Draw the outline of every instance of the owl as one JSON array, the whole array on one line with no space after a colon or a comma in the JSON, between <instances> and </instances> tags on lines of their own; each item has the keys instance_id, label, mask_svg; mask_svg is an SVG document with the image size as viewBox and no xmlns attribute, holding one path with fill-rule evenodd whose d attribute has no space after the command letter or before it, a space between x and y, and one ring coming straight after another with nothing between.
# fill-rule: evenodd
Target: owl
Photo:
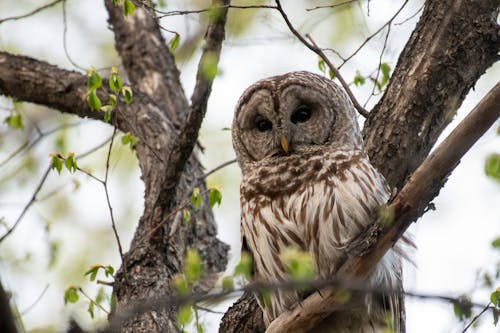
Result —
<instances>
[{"instance_id":1,"label":"owl","mask_svg":"<svg viewBox=\"0 0 500 333\"><path fill-rule=\"evenodd\" d=\"M232 129L233 144L243 177L240 189L242 242L244 248L251 253L253 261L253 280L264 282L280 282L289 279L281 254L287 248L294 247L309 253L313 260L318 278L332 279L343 257L347 256L350 243L377 217L379 207L387 202L391 193L383 176L372 166L364 150L355 110L343 90L330 80L319 75L301 71L272 77L259 81L248 88L237 102ZM404 332L404 308L401 294L384 291L402 289L401 252L397 247L388 252L365 282L368 289L381 292L353 294L348 306L327 318L314 332L378 332L389 319L394 332ZM298 291L283 291L272 292L269 302L258 301L263 313L266 326L282 313L295 305L305 296Z\"/></svg>"}]
</instances>

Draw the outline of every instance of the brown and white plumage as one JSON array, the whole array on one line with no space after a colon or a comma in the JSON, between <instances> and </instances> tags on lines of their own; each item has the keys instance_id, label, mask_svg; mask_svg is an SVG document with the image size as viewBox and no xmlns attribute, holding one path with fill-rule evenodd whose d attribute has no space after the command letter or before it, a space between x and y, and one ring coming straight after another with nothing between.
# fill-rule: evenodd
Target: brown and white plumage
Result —
<instances>
[{"instance_id":1,"label":"brown and white plumage","mask_svg":"<svg viewBox=\"0 0 500 333\"><path fill-rule=\"evenodd\" d=\"M253 258L255 279L263 281L282 281L287 279L287 273L280 255L283 250L292 246L310 253L315 263L318 276L325 279L333 277L342 257L351 243L377 216L378 207L388 201L390 191L383 177L370 163L364 151L354 109L343 91L330 80L308 72L294 72L260 81L248 88L239 101L233 125L233 143L243 175L241 187L241 232ZM321 332L376 332L379 325L384 319L386 308L391 312L396 332L402 332L402 306L399 295L391 295L384 298L369 295L355 296L346 310L336 313L324 323ZM370 288L401 289L401 259L395 250L391 250L382 260L367 282ZM271 296L271 305L262 306L266 325L301 299L299 292L279 291Z\"/></svg>"}]
</instances>

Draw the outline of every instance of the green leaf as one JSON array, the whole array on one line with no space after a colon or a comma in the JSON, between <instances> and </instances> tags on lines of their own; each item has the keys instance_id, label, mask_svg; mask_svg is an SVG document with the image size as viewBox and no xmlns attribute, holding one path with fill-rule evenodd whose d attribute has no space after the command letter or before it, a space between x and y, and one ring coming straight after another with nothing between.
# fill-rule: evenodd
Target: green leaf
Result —
<instances>
[{"instance_id":1,"label":"green leaf","mask_svg":"<svg viewBox=\"0 0 500 333\"><path fill-rule=\"evenodd\" d=\"M202 324L199 323L195 326L197 326L197 333L202 333L204 332L204 328L203 328Z\"/></svg>"},{"instance_id":2,"label":"green leaf","mask_svg":"<svg viewBox=\"0 0 500 333\"><path fill-rule=\"evenodd\" d=\"M70 303L75 303L78 301L79 297L78 292L78 288L74 286L71 286L67 287L64 293L64 300L65 304Z\"/></svg>"},{"instance_id":3,"label":"green leaf","mask_svg":"<svg viewBox=\"0 0 500 333\"><path fill-rule=\"evenodd\" d=\"M324 59L319 56L318 57L318 69L322 72L326 72L326 65Z\"/></svg>"},{"instance_id":4,"label":"green leaf","mask_svg":"<svg viewBox=\"0 0 500 333\"><path fill-rule=\"evenodd\" d=\"M490 300L492 304L496 307L500 309L500 287L495 290L495 291L490 294Z\"/></svg>"},{"instance_id":5,"label":"green leaf","mask_svg":"<svg viewBox=\"0 0 500 333\"><path fill-rule=\"evenodd\" d=\"M73 152L69 153L65 160L65 165L69 172L74 173L77 169L78 168L75 157Z\"/></svg>"},{"instance_id":6,"label":"green leaf","mask_svg":"<svg viewBox=\"0 0 500 333\"><path fill-rule=\"evenodd\" d=\"M10 128L15 129L24 129L24 126L21 114L16 112L16 113L13 114L4 119L4 123L6 123Z\"/></svg>"},{"instance_id":7,"label":"green leaf","mask_svg":"<svg viewBox=\"0 0 500 333\"><path fill-rule=\"evenodd\" d=\"M496 238L496 239L492 241L492 247L497 248L499 248L500 250L500 237Z\"/></svg>"},{"instance_id":8,"label":"green leaf","mask_svg":"<svg viewBox=\"0 0 500 333\"><path fill-rule=\"evenodd\" d=\"M101 87L102 81L101 77L100 76L95 69L93 67L87 71L87 87L89 91L95 90Z\"/></svg>"},{"instance_id":9,"label":"green leaf","mask_svg":"<svg viewBox=\"0 0 500 333\"><path fill-rule=\"evenodd\" d=\"M123 11L125 16L128 16L133 14L135 10L135 6L133 2L130 0L125 0L123 6Z\"/></svg>"},{"instance_id":10,"label":"green leaf","mask_svg":"<svg viewBox=\"0 0 500 333\"><path fill-rule=\"evenodd\" d=\"M176 50L180 43L180 34L176 33L175 33L174 37L168 42L170 51L174 52Z\"/></svg>"},{"instance_id":11,"label":"green leaf","mask_svg":"<svg viewBox=\"0 0 500 333\"><path fill-rule=\"evenodd\" d=\"M340 288L342 289L337 290L334 295L335 301L341 304L346 304L351 299L352 295L352 294L349 290Z\"/></svg>"},{"instance_id":12,"label":"green leaf","mask_svg":"<svg viewBox=\"0 0 500 333\"><path fill-rule=\"evenodd\" d=\"M223 291L228 292L234 290L234 282L233 277L229 276L225 276L222 281L222 289Z\"/></svg>"},{"instance_id":13,"label":"green leaf","mask_svg":"<svg viewBox=\"0 0 500 333\"><path fill-rule=\"evenodd\" d=\"M132 103L133 97L132 89L128 86L125 86L121 88L122 94L125 100L125 103L128 105Z\"/></svg>"},{"instance_id":14,"label":"green leaf","mask_svg":"<svg viewBox=\"0 0 500 333\"><path fill-rule=\"evenodd\" d=\"M90 281L94 281L96 278L98 271L102 266L100 265L93 265L89 270L84 273L84 277L85 276L89 275L89 279Z\"/></svg>"},{"instance_id":15,"label":"green leaf","mask_svg":"<svg viewBox=\"0 0 500 333\"><path fill-rule=\"evenodd\" d=\"M178 323L182 326L184 326L188 324L192 319L192 307L189 305L183 305L179 308L177 317Z\"/></svg>"},{"instance_id":16,"label":"green leaf","mask_svg":"<svg viewBox=\"0 0 500 333\"><path fill-rule=\"evenodd\" d=\"M498 322L500 314L500 310L496 308L493 308L492 310L493 318L493 322L494 326L496 326Z\"/></svg>"},{"instance_id":17,"label":"green leaf","mask_svg":"<svg viewBox=\"0 0 500 333\"><path fill-rule=\"evenodd\" d=\"M361 75L359 71L356 71L356 74L354 78L353 83L357 86L364 85L365 83L365 78Z\"/></svg>"},{"instance_id":18,"label":"green leaf","mask_svg":"<svg viewBox=\"0 0 500 333\"><path fill-rule=\"evenodd\" d=\"M220 206L222 198L222 194L221 193L218 189L214 188L211 188L209 194L209 203L211 208L212 208L217 204Z\"/></svg>"},{"instance_id":19,"label":"green leaf","mask_svg":"<svg viewBox=\"0 0 500 333\"><path fill-rule=\"evenodd\" d=\"M99 98L96 93L96 90L90 90L89 94L87 98L87 103L91 110L100 110L101 108L101 102Z\"/></svg>"},{"instance_id":20,"label":"green leaf","mask_svg":"<svg viewBox=\"0 0 500 333\"><path fill-rule=\"evenodd\" d=\"M330 67L329 72L329 76L331 80L332 78L332 81L335 77L335 75L332 69Z\"/></svg>"},{"instance_id":21,"label":"green leaf","mask_svg":"<svg viewBox=\"0 0 500 333\"><path fill-rule=\"evenodd\" d=\"M97 304L101 304L103 301L106 295L103 287L99 288L99 289L95 299L95 303Z\"/></svg>"},{"instance_id":22,"label":"green leaf","mask_svg":"<svg viewBox=\"0 0 500 333\"><path fill-rule=\"evenodd\" d=\"M121 1L123 0L113 0L113 2L115 6L119 6Z\"/></svg>"},{"instance_id":23,"label":"green leaf","mask_svg":"<svg viewBox=\"0 0 500 333\"><path fill-rule=\"evenodd\" d=\"M287 271L291 278L297 281L305 281L314 279L316 273L315 268L314 262L310 253L300 250L296 248L287 248L281 253L281 257L287 269Z\"/></svg>"},{"instance_id":24,"label":"green leaf","mask_svg":"<svg viewBox=\"0 0 500 333\"><path fill-rule=\"evenodd\" d=\"M121 140L122 144L126 145L128 144L132 150L137 142L137 138L129 132L128 132L122 136Z\"/></svg>"},{"instance_id":25,"label":"green leaf","mask_svg":"<svg viewBox=\"0 0 500 333\"><path fill-rule=\"evenodd\" d=\"M118 72L118 70L116 67L112 67L111 72L111 74L109 80L109 85L110 89L116 93L119 93L123 85L122 80Z\"/></svg>"},{"instance_id":26,"label":"green leaf","mask_svg":"<svg viewBox=\"0 0 500 333\"><path fill-rule=\"evenodd\" d=\"M206 80L211 81L214 79L218 72L218 57L212 52L208 52L206 53L205 53L200 61L200 67L201 73Z\"/></svg>"},{"instance_id":27,"label":"green leaf","mask_svg":"<svg viewBox=\"0 0 500 333\"><path fill-rule=\"evenodd\" d=\"M104 113L104 118L103 118L105 122L109 123L111 119L111 113L114 108L113 106L109 105L105 105L101 107L101 111L105 112Z\"/></svg>"},{"instance_id":28,"label":"green leaf","mask_svg":"<svg viewBox=\"0 0 500 333\"><path fill-rule=\"evenodd\" d=\"M56 153L52 153L51 155L50 153L51 161L51 169L56 169L59 175L61 173L63 165L62 162L60 154Z\"/></svg>"},{"instance_id":29,"label":"green leaf","mask_svg":"<svg viewBox=\"0 0 500 333\"><path fill-rule=\"evenodd\" d=\"M117 98L115 94L109 94L109 105L113 107L114 108L116 107L117 103Z\"/></svg>"},{"instance_id":30,"label":"green leaf","mask_svg":"<svg viewBox=\"0 0 500 333\"><path fill-rule=\"evenodd\" d=\"M87 310L89 313L92 319L94 319L94 301L90 300L92 301L89 301L89 305L87 309Z\"/></svg>"},{"instance_id":31,"label":"green leaf","mask_svg":"<svg viewBox=\"0 0 500 333\"><path fill-rule=\"evenodd\" d=\"M252 258L251 256L248 252L244 251L241 254L241 258L239 263L238 264L235 268L234 273L234 275L238 276L238 275L243 277L248 280L250 280L252 272Z\"/></svg>"},{"instance_id":32,"label":"green leaf","mask_svg":"<svg viewBox=\"0 0 500 333\"><path fill-rule=\"evenodd\" d=\"M183 220L185 225L188 225L191 219L191 214L189 210L190 209L184 208L183 211Z\"/></svg>"},{"instance_id":33,"label":"green leaf","mask_svg":"<svg viewBox=\"0 0 500 333\"><path fill-rule=\"evenodd\" d=\"M172 283L174 288L180 296L185 296L189 294L191 290L186 279L184 275L178 274L172 278Z\"/></svg>"},{"instance_id":34,"label":"green leaf","mask_svg":"<svg viewBox=\"0 0 500 333\"><path fill-rule=\"evenodd\" d=\"M202 197L200 191L201 190L197 187L196 186L193 190L191 197L191 202L194 208L197 209L201 206L202 201Z\"/></svg>"},{"instance_id":35,"label":"green leaf","mask_svg":"<svg viewBox=\"0 0 500 333\"><path fill-rule=\"evenodd\" d=\"M184 265L184 272L186 279L189 284L199 281L204 271L204 265L202 260L197 250L193 249L187 249Z\"/></svg>"},{"instance_id":36,"label":"green leaf","mask_svg":"<svg viewBox=\"0 0 500 333\"><path fill-rule=\"evenodd\" d=\"M392 224L394 220L394 212L388 205L384 204L379 207L378 212L378 216L380 225L386 227Z\"/></svg>"},{"instance_id":37,"label":"green leaf","mask_svg":"<svg viewBox=\"0 0 500 333\"><path fill-rule=\"evenodd\" d=\"M380 82L381 87L385 86L388 82L389 81L391 68L389 64L385 63L382 63L380 67L380 70L382 74L382 78Z\"/></svg>"},{"instance_id":38,"label":"green leaf","mask_svg":"<svg viewBox=\"0 0 500 333\"><path fill-rule=\"evenodd\" d=\"M104 267L105 272L105 276L107 277L111 276L111 277L113 276L115 271L114 270L113 266L109 265Z\"/></svg>"},{"instance_id":39,"label":"green leaf","mask_svg":"<svg viewBox=\"0 0 500 333\"><path fill-rule=\"evenodd\" d=\"M500 154L493 153L488 156L485 163L485 173L488 177L492 178L497 181L500 182Z\"/></svg>"},{"instance_id":40,"label":"green leaf","mask_svg":"<svg viewBox=\"0 0 500 333\"><path fill-rule=\"evenodd\" d=\"M472 314L472 304L468 296L464 295L463 295L458 298L458 301L453 302L453 306L455 315L460 321L462 321L466 319L471 318Z\"/></svg>"}]
</instances>

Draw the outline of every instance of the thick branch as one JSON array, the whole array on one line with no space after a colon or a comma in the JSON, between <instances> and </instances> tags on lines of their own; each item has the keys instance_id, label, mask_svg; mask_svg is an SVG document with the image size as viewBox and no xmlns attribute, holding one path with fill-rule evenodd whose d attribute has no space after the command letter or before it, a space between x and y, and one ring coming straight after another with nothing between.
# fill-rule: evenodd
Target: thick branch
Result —
<instances>
[{"instance_id":1,"label":"thick branch","mask_svg":"<svg viewBox=\"0 0 500 333\"><path fill-rule=\"evenodd\" d=\"M168 48L162 35L154 12L147 8L138 6L132 16L125 17L120 6L116 6L112 0L105 0L105 4L109 14L109 22L113 28L115 39L115 46L121 58L130 80L136 89L149 96L160 108L176 127L180 127L188 110L188 103L179 78L179 72L175 64L174 56Z\"/></svg>"},{"instance_id":2,"label":"thick branch","mask_svg":"<svg viewBox=\"0 0 500 333\"><path fill-rule=\"evenodd\" d=\"M394 73L383 97L376 106L365 123L364 134L365 144L371 161L384 175L391 186L401 188L407 176L412 173L427 155L442 131L453 118L458 108L470 89L486 69L499 59L500 43L500 29L496 22L498 10L498 0L434 0L426 2L423 13L414 31L400 56Z\"/></svg>"},{"instance_id":3,"label":"thick branch","mask_svg":"<svg viewBox=\"0 0 500 333\"><path fill-rule=\"evenodd\" d=\"M10 298L7 293L4 289L2 284L0 282L0 317L3 320L0 320L0 332L7 333L17 333L19 332L17 328L16 321L11 309L10 304Z\"/></svg>"},{"instance_id":4,"label":"thick branch","mask_svg":"<svg viewBox=\"0 0 500 333\"><path fill-rule=\"evenodd\" d=\"M373 271L376 265L386 252L396 243L412 222L419 218L424 212L428 205L437 195L451 173L463 156L470 148L494 123L500 116L500 83L498 83L478 105L452 132L422 164L412 175L409 180L395 198L389 207L395 214L393 223L385 227L378 224L372 225L370 235L359 239L360 247L365 248L368 243L371 247L365 255L349 257L338 270L338 277L347 280L362 280ZM302 302L301 306L281 315L267 328L266 333L286 332L291 333L307 332L343 305L337 302L336 291L329 287L320 292L312 295ZM373 231L377 236L374 240Z\"/></svg>"}]
</instances>

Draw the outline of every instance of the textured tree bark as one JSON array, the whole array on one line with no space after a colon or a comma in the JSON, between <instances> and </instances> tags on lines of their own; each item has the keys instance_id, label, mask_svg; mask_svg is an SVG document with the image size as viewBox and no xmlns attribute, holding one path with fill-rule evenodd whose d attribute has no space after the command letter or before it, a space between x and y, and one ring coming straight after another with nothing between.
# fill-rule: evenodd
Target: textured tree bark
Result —
<instances>
[{"instance_id":1,"label":"textured tree bark","mask_svg":"<svg viewBox=\"0 0 500 333\"><path fill-rule=\"evenodd\" d=\"M400 56L392 77L384 95L368 117L363 131L366 148L372 163L384 174L391 186L400 189L409 175L417 168L427 155L446 125L451 121L460 105L470 89L482 74L499 58L498 53L500 49L500 29L496 22L499 8L497 0L478 1L456 0L428 0L425 5L421 18ZM258 332L252 328L260 326L254 322L258 315L250 315L245 311L261 311L249 303L253 302L250 295L245 295L233 305L223 318L219 332ZM248 326L241 322L248 319ZM239 318L234 312L240 313Z\"/></svg>"}]
</instances>

